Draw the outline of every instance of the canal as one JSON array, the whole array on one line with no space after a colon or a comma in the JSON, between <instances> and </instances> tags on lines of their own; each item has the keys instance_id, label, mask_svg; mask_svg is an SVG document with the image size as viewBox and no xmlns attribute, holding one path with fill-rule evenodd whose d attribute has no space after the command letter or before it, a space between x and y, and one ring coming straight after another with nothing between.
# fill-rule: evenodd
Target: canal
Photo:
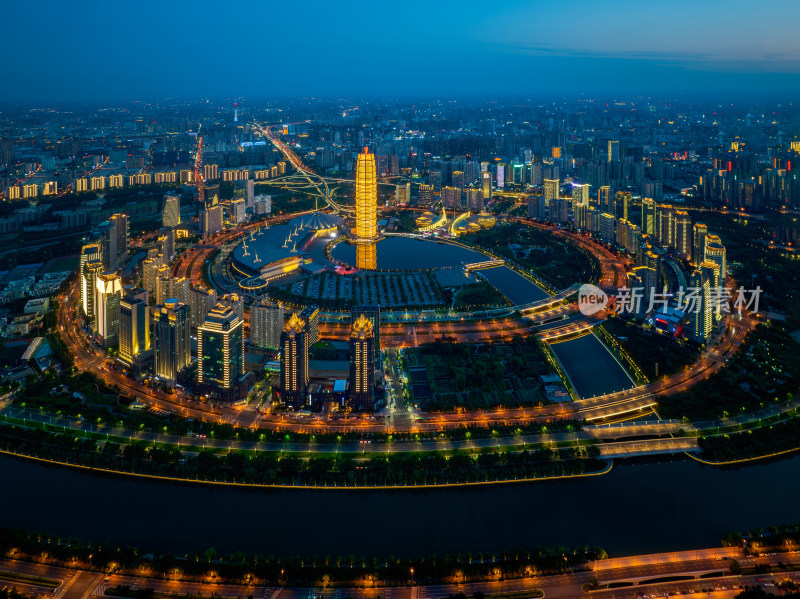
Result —
<instances>
[{"instance_id":1,"label":"canal","mask_svg":"<svg viewBox=\"0 0 800 599\"><path fill-rule=\"evenodd\" d=\"M800 476L800 456L736 469L716 469L690 460L628 463L618 462L608 474L597 477L516 485L417 491L338 491L258 490L160 482L93 474L0 455L2 482L0 525L162 551L184 552L213 547L217 550L282 555L407 555L482 552L521 547L590 544L603 546L613 555L649 552L716 545L726 532L800 521Z\"/></svg>"},{"instance_id":2,"label":"canal","mask_svg":"<svg viewBox=\"0 0 800 599\"><path fill-rule=\"evenodd\" d=\"M507 266L499 266L497 267L489 268L479 271L479 275L494 286L510 300L514 305L523 305L544 299L549 296L545 291L528 279Z\"/></svg>"},{"instance_id":3,"label":"canal","mask_svg":"<svg viewBox=\"0 0 800 599\"><path fill-rule=\"evenodd\" d=\"M583 336L564 341L557 341L550 343L550 347L560 362L577 393L583 399L631 388L636 385L626 370L608 349L592 332Z\"/></svg>"}]
</instances>

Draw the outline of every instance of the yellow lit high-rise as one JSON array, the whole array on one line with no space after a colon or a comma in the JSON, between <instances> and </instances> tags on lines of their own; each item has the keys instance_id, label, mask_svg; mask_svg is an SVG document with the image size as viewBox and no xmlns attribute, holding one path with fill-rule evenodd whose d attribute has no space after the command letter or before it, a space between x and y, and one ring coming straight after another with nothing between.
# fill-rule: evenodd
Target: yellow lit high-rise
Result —
<instances>
[{"instance_id":1,"label":"yellow lit high-rise","mask_svg":"<svg viewBox=\"0 0 800 599\"><path fill-rule=\"evenodd\" d=\"M377 186L375 156L369 153L367 148L364 148L364 152L358 155L356 170L355 187L355 214L356 222L355 226L356 246L356 266L361 269L376 269L376 261L375 241L377 237Z\"/></svg>"},{"instance_id":2,"label":"yellow lit high-rise","mask_svg":"<svg viewBox=\"0 0 800 599\"><path fill-rule=\"evenodd\" d=\"M357 240L374 240L377 236L377 186L375 156L369 153L367 148L364 148L364 152L358 155L356 171L355 187L356 235Z\"/></svg>"}]
</instances>

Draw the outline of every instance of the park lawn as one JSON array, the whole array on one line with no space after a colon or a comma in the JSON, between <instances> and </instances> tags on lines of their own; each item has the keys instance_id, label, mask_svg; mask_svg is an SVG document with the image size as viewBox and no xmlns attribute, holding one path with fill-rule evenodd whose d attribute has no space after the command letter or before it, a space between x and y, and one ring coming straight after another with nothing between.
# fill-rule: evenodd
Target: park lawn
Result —
<instances>
[{"instance_id":1,"label":"park lawn","mask_svg":"<svg viewBox=\"0 0 800 599\"><path fill-rule=\"evenodd\" d=\"M734 356L730 358L726 367L707 380L703 380L685 392L672 396L665 396L659 401L660 413L665 418L688 418L692 420L708 420L732 417L764 408L771 404L789 399L800 390L800 344L779 326L761 324L748 337Z\"/></svg>"},{"instance_id":2,"label":"park lawn","mask_svg":"<svg viewBox=\"0 0 800 599\"><path fill-rule=\"evenodd\" d=\"M499 292L491 285L485 282L466 285L456 294L454 306L456 310L465 308L491 306L501 306L508 305L508 302L503 295Z\"/></svg>"},{"instance_id":3,"label":"park lawn","mask_svg":"<svg viewBox=\"0 0 800 599\"><path fill-rule=\"evenodd\" d=\"M610 318L601 325L604 329L618 340L620 344L649 379L653 380L661 376L670 375L695 362L699 356L699 348L687 342L679 342L668 336L649 330L621 318ZM656 366L658 371L656 375Z\"/></svg>"},{"instance_id":4,"label":"park lawn","mask_svg":"<svg viewBox=\"0 0 800 599\"><path fill-rule=\"evenodd\" d=\"M448 410L459 407L471 409L505 406L534 405L547 401L537 376L552 371L540 349L536 339L519 337L508 343L474 344L445 342L439 341L407 350L405 355L409 366L424 365L427 370L432 398L421 401L421 407L428 411Z\"/></svg>"},{"instance_id":5,"label":"park lawn","mask_svg":"<svg viewBox=\"0 0 800 599\"><path fill-rule=\"evenodd\" d=\"M514 260L540 277L556 288L562 289L576 282L590 282L598 280L601 272L599 263L593 256L570 243L553 235L549 232L515 223L499 225L493 228L472 233L462 236L465 241L496 252L510 259ZM518 244L523 250L510 249L511 244ZM529 252L522 251L529 248L534 248Z\"/></svg>"}]
</instances>

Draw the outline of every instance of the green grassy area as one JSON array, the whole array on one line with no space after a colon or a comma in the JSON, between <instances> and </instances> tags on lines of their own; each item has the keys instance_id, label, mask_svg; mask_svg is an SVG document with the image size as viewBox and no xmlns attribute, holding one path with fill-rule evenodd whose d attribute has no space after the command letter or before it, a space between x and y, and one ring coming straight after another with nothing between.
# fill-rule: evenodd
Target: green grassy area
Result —
<instances>
[{"instance_id":1,"label":"green grassy area","mask_svg":"<svg viewBox=\"0 0 800 599\"><path fill-rule=\"evenodd\" d=\"M505 297L491 285L485 282L480 282L474 284L466 285L457 292L454 305L454 309L458 310L462 309L479 307L501 306L510 304Z\"/></svg>"},{"instance_id":2,"label":"green grassy area","mask_svg":"<svg viewBox=\"0 0 800 599\"><path fill-rule=\"evenodd\" d=\"M520 451L468 453L403 453L377 455L364 459L352 455L322 456L307 456L269 452L238 452L200 451L195 455L183 454L177 447L154 447L141 444L120 444L11 426L0 426L0 450L60 462L129 473L159 476L190 480L270 485L327 487L436 485L581 475L585 473L602 471L607 465L598 459L599 451L596 446L553 449L533 446Z\"/></svg>"},{"instance_id":3,"label":"green grassy area","mask_svg":"<svg viewBox=\"0 0 800 599\"><path fill-rule=\"evenodd\" d=\"M719 462L732 461L770 455L795 450L800 450L800 419L795 418L782 422L762 426L758 428L730 434L699 438L699 444L703 451L703 458L710 461Z\"/></svg>"},{"instance_id":4,"label":"green grassy area","mask_svg":"<svg viewBox=\"0 0 800 599\"><path fill-rule=\"evenodd\" d=\"M427 388L424 380L416 380L415 400L424 411L446 410L460 407L471 409L501 406L540 405L547 401L538 376L553 372L540 348L536 338L531 336L527 338L517 337L510 343L477 344L437 342L406 350L405 358L409 367L423 366L427 374ZM426 396L429 388L430 396Z\"/></svg>"},{"instance_id":5,"label":"green grassy area","mask_svg":"<svg viewBox=\"0 0 800 599\"><path fill-rule=\"evenodd\" d=\"M600 326L618 341L624 350L639 367L648 379L653 380L661 376L670 375L695 362L699 356L699 348L688 342L680 342L666 335L661 334L650 328L645 328L633 322L618 317L608 319Z\"/></svg>"},{"instance_id":6,"label":"green grassy area","mask_svg":"<svg viewBox=\"0 0 800 599\"><path fill-rule=\"evenodd\" d=\"M504 223L489 229L464 235L463 240L494 251L503 256L514 260L540 277L555 288L562 289L576 282L597 282L601 273L600 264L589 252L553 235L549 232L516 223ZM519 245L521 249L510 249L511 244Z\"/></svg>"},{"instance_id":7,"label":"green grassy area","mask_svg":"<svg viewBox=\"0 0 800 599\"><path fill-rule=\"evenodd\" d=\"M665 418L679 418L684 417L694 420L721 419L759 410L772 404L792 397L800 388L800 344L778 326L761 324L751 333L735 355L729 361L726 367L707 380L701 381L683 393L662 397L659 402L660 415Z\"/></svg>"}]
</instances>

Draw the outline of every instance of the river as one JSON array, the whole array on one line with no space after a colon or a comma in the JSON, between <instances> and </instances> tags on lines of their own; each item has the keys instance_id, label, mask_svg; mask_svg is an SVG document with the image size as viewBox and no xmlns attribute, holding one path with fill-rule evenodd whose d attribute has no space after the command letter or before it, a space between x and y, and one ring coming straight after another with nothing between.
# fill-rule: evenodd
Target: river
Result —
<instances>
[{"instance_id":1,"label":"river","mask_svg":"<svg viewBox=\"0 0 800 599\"><path fill-rule=\"evenodd\" d=\"M0 525L162 551L184 552L213 547L217 550L281 555L312 554L385 556L488 551L519 547L591 544L604 546L612 556L716 545L726 532L800 521L800 477L800 456L734 469L716 469L689 460L631 463L617 462L609 474L597 477L516 485L416 491L332 491L258 490L160 482L88 473L0 455L2 479Z\"/></svg>"}]
</instances>

